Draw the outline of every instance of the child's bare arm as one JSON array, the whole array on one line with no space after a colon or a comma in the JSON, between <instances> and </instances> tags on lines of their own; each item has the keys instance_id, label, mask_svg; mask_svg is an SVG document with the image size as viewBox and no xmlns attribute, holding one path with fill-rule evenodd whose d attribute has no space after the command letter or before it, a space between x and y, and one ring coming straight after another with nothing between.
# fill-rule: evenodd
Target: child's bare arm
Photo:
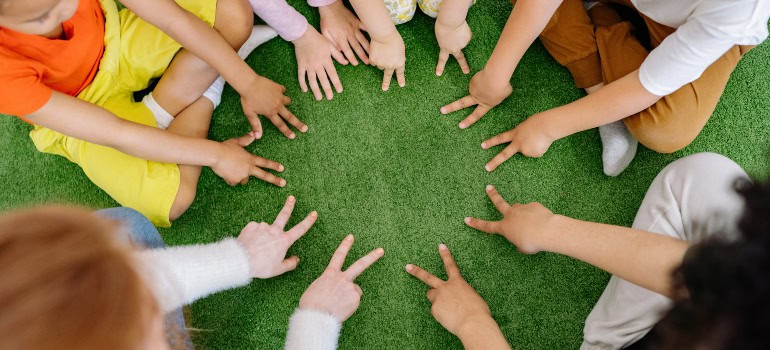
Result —
<instances>
[{"instance_id":1,"label":"child's bare arm","mask_svg":"<svg viewBox=\"0 0 770 350\"><path fill-rule=\"evenodd\" d=\"M465 128L473 124L486 114L489 110L503 101L512 91L509 82L521 58L527 49L543 30L561 3L561 0L519 0L515 4L496 46L483 70L476 74L469 89L469 95L441 108L441 112L445 114L476 105L478 105L474 112L460 123L460 128Z\"/></svg>"},{"instance_id":2,"label":"child's bare arm","mask_svg":"<svg viewBox=\"0 0 770 350\"><path fill-rule=\"evenodd\" d=\"M391 19L387 9L382 1L362 0L351 0L351 3L361 21L364 28L369 34L371 38L369 56L370 63L384 71L382 86L383 91L388 90L394 72L397 78L398 84L402 87L406 85L404 72L405 66L405 47L402 39Z\"/></svg>"},{"instance_id":3,"label":"child's bare arm","mask_svg":"<svg viewBox=\"0 0 770 350\"><path fill-rule=\"evenodd\" d=\"M186 49L216 70L241 96L242 107L253 128L254 134L258 139L263 135L259 115L267 116L277 127L287 129L283 120L291 121L297 119L284 107L291 101L284 95L285 89L269 80L256 74L224 39L221 35L201 20L175 3L171 0L125 0L121 2L141 18L155 26L178 42ZM283 132L287 137L291 133ZM292 125L300 125L292 121Z\"/></svg>"},{"instance_id":4,"label":"child's bare arm","mask_svg":"<svg viewBox=\"0 0 770 350\"><path fill-rule=\"evenodd\" d=\"M278 163L253 155L242 148L250 143L242 139L235 139L222 142L186 137L162 130L121 119L105 109L70 96L55 91L51 98L41 109L24 117L33 123L81 140L113 148L129 155L148 160L167 163L208 166L229 184L235 185L254 176L282 187L286 182L259 168L264 168L282 171L284 167Z\"/></svg>"},{"instance_id":5,"label":"child's bare arm","mask_svg":"<svg viewBox=\"0 0 770 350\"><path fill-rule=\"evenodd\" d=\"M470 28L466 21L467 12L471 4L471 0L444 0L441 6L435 25L435 33L440 50L438 63L436 70L436 75L441 76L450 54L456 58L464 74L468 74L470 70L462 51L469 43L472 35Z\"/></svg>"},{"instance_id":6,"label":"child's bare arm","mask_svg":"<svg viewBox=\"0 0 770 350\"><path fill-rule=\"evenodd\" d=\"M486 166L487 171L491 171L517 153L530 157L538 157L543 155L554 141L572 134L607 124L625 118L641 111L658 101L661 97L650 93L642 86L637 70L622 78L601 88L597 91L569 104L542 112L532 116L511 130L500 134L482 143L482 148L486 149L504 143L510 143L507 147L492 159Z\"/></svg>"}]
</instances>

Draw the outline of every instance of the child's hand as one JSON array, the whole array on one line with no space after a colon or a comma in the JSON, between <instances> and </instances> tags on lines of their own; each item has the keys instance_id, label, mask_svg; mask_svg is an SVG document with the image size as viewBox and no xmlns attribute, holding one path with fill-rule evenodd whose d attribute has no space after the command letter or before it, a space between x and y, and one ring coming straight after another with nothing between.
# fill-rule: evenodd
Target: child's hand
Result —
<instances>
[{"instance_id":1,"label":"child's hand","mask_svg":"<svg viewBox=\"0 0 770 350\"><path fill-rule=\"evenodd\" d=\"M302 309L308 309L320 311L332 315L340 322L347 320L358 309L363 291L358 285L354 284L354 280L371 265L384 255L383 248L378 248L356 261L346 270L342 272L342 267L354 240L353 236L349 235L343 241L335 252L327 268L319 278L314 281L302 295L299 306Z\"/></svg>"},{"instance_id":2,"label":"child's hand","mask_svg":"<svg viewBox=\"0 0 770 350\"><path fill-rule=\"evenodd\" d=\"M459 128L464 129L470 126L484 116L487 112L500 103L512 93L512 87L509 81L502 81L494 73L483 70L474 75L469 86L469 95L458 100L441 108L441 113L446 114L476 105L478 105L474 111L469 116L459 123Z\"/></svg>"},{"instance_id":3,"label":"child's hand","mask_svg":"<svg viewBox=\"0 0 770 350\"><path fill-rule=\"evenodd\" d=\"M210 168L229 185L246 184L252 176L280 187L286 186L286 181L262 169L271 169L280 172L284 171L284 165L252 154L245 150L244 148L254 141L254 137L251 133L241 137L228 140L220 143L221 147L217 161Z\"/></svg>"},{"instance_id":4,"label":"child's hand","mask_svg":"<svg viewBox=\"0 0 770 350\"><path fill-rule=\"evenodd\" d=\"M399 86L404 87L406 83L404 74L405 66L405 48L403 40L398 32L394 30L391 34L387 36L381 41L375 40L373 37L370 46L370 55L369 57L371 64L384 71L384 75L382 83L382 91L388 91L392 77L395 72Z\"/></svg>"},{"instance_id":5,"label":"child's hand","mask_svg":"<svg viewBox=\"0 0 770 350\"><path fill-rule=\"evenodd\" d=\"M350 11L345 7L341 0L337 0L330 5L319 7L321 33L335 45L338 50L342 51L345 56L354 66L358 65L357 55L365 64L369 64L368 51L369 53L369 42L361 31L363 28L359 19Z\"/></svg>"},{"instance_id":6,"label":"child's hand","mask_svg":"<svg viewBox=\"0 0 770 350\"><path fill-rule=\"evenodd\" d=\"M442 280L421 268L411 264L406 265L405 269L410 274L421 280L431 288L427 293L427 298L432 304L431 313L438 322L451 333L462 338L460 334L464 328L472 323L489 321L493 322L490 310L486 302L463 278L447 247L442 243L439 247L439 253L443 261L448 277L447 281Z\"/></svg>"},{"instance_id":7,"label":"child's hand","mask_svg":"<svg viewBox=\"0 0 770 350\"><path fill-rule=\"evenodd\" d=\"M518 152L525 156L537 158L542 156L548 150L554 139L548 136L541 126L537 125L536 115L523 122L513 129L497 135L481 144L482 149L487 149L491 147L505 143L510 144L498 154L489 162L484 166L489 173Z\"/></svg>"},{"instance_id":8,"label":"child's hand","mask_svg":"<svg viewBox=\"0 0 770 350\"><path fill-rule=\"evenodd\" d=\"M466 21L463 21L459 27L450 27L443 24L437 20L435 26L435 33L438 43L440 49L438 63L436 69L436 75L440 77L443 73L450 54L454 56L458 62L464 74L468 74L470 69L462 50L467 46L471 39L472 35L471 30Z\"/></svg>"},{"instance_id":9,"label":"child's hand","mask_svg":"<svg viewBox=\"0 0 770 350\"><path fill-rule=\"evenodd\" d=\"M291 103L290 98L284 95L286 88L264 77L256 75L256 80L251 84L248 92L241 95L241 101L244 112L252 127L253 131L253 135L256 139L260 139L264 132L258 115L266 116L284 135L290 139L294 139L297 135L285 124L284 119L303 133L307 131L308 127L303 123L285 107Z\"/></svg>"},{"instance_id":10,"label":"child's hand","mask_svg":"<svg viewBox=\"0 0 770 350\"><path fill-rule=\"evenodd\" d=\"M295 48L295 53L299 70L298 75L299 83L303 92L308 92L308 82L316 100L321 100L323 96L319 87L318 80L326 95L327 100L333 99L333 92L329 81L331 81L338 94L342 92L343 88L336 71L332 57L342 64L348 64L348 62L340 51L325 37L319 34L313 26L308 25L306 32L299 38L293 41Z\"/></svg>"},{"instance_id":11,"label":"child's hand","mask_svg":"<svg viewBox=\"0 0 770 350\"><path fill-rule=\"evenodd\" d=\"M285 259L288 249L311 228L317 218L317 212L313 211L301 222L289 230L284 232L284 228L290 217L296 200L293 196L289 196L283 208L279 213L273 224L251 222L244 227L237 240L246 250L249 261L250 272L252 278L270 278L295 269L299 262L299 258L295 255Z\"/></svg>"},{"instance_id":12,"label":"child's hand","mask_svg":"<svg viewBox=\"0 0 770 350\"><path fill-rule=\"evenodd\" d=\"M548 228L548 224L555 215L549 210L539 203L534 203L522 204L514 203L510 205L503 199L492 185L487 185L486 191L490 199L496 208L504 217L498 221L488 221L470 217L465 217L465 223L469 226L484 232L494 234L500 234L517 247L522 253L529 254L534 254L541 250L537 242L537 238L544 234Z\"/></svg>"}]
</instances>

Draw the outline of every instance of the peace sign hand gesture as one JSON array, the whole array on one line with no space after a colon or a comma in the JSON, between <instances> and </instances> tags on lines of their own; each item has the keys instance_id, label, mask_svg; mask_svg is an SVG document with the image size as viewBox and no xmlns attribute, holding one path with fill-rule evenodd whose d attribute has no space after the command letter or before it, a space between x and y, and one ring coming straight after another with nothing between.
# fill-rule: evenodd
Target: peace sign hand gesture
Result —
<instances>
[{"instance_id":1,"label":"peace sign hand gesture","mask_svg":"<svg viewBox=\"0 0 770 350\"><path fill-rule=\"evenodd\" d=\"M284 259L291 245L304 235L317 220L317 212L313 211L302 221L288 231L283 231L291 215L296 199L289 195L283 208L279 213L273 224L251 222L244 227L237 240L245 249L249 262L251 277L264 279L274 277L295 269L299 262L299 258L294 256Z\"/></svg>"},{"instance_id":2,"label":"peace sign hand gesture","mask_svg":"<svg viewBox=\"0 0 770 350\"><path fill-rule=\"evenodd\" d=\"M333 255L328 266L321 276L312 283L301 297L299 305L300 309L312 309L330 314L340 322L347 320L358 309L363 291L359 286L355 284L354 280L370 266L384 255L384 249L378 248L356 261L346 271L342 270L345 259L354 241L353 235L348 235L342 242Z\"/></svg>"},{"instance_id":3,"label":"peace sign hand gesture","mask_svg":"<svg viewBox=\"0 0 770 350\"><path fill-rule=\"evenodd\" d=\"M432 304L431 313L438 322L451 333L459 337L462 330L466 325L481 320L491 319L491 312L485 301L463 278L449 250L444 244L439 244L439 253L443 261L448 277L446 282L423 269L412 264L408 264L405 268L408 273L421 280L431 288L426 295Z\"/></svg>"}]
</instances>

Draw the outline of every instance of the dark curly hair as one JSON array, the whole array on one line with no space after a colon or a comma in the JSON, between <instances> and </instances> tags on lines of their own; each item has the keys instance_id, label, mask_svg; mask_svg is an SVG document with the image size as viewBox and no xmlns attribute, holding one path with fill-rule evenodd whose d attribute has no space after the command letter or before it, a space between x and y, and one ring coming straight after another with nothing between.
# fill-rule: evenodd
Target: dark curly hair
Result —
<instances>
[{"instance_id":1,"label":"dark curly hair","mask_svg":"<svg viewBox=\"0 0 770 350\"><path fill-rule=\"evenodd\" d=\"M736 191L745 199L745 210L739 225L741 236L738 240L730 241L714 238L693 246L684 262L674 273L674 306L656 328L658 332L653 348L668 349L770 349L770 182L754 183L745 180L736 183Z\"/></svg>"}]
</instances>

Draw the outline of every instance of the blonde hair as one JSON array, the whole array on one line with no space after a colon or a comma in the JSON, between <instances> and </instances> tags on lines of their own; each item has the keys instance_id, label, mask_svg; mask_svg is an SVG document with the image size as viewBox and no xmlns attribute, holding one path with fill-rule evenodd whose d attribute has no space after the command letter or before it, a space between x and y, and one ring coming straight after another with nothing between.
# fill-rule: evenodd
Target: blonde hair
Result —
<instances>
[{"instance_id":1,"label":"blonde hair","mask_svg":"<svg viewBox=\"0 0 770 350\"><path fill-rule=\"evenodd\" d=\"M0 348L7 350L26 349L97 349L124 350L140 348L146 339L149 325L160 312L154 299L139 275L135 266L132 247L127 240L121 240L117 223L98 218L81 209L62 207L47 207L21 211L0 216Z\"/></svg>"}]
</instances>

